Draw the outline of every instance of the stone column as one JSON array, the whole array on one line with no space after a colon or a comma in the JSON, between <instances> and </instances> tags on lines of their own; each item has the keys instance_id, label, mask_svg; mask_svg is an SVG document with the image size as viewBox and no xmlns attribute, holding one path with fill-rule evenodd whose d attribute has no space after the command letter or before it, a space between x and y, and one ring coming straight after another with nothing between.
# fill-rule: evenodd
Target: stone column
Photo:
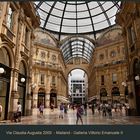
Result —
<instances>
[{"instance_id":1,"label":"stone column","mask_svg":"<svg viewBox=\"0 0 140 140\"><path fill-rule=\"evenodd\" d=\"M34 92L33 93L33 108L37 108L38 96L38 92L36 91Z\"/></svg>"},{"instance_id":2,"label":"stone column","mask_svg":"<svg viewBox=\"0 0 140 140\"><path fill-rule=\"evenodd\" d=\"M50 94L48 92L45 96L45 107L48 108L50 107Z\"/></svg>"},{"instance_id":3,"label":"stone column","mask_svg":"<svg viewBox=\"0 0 140 140\"><path fill-rule=\"evenodd\" d=\"M11 88L12 86L11 91L9 102L9 114L8 119L13 119L11 118L14 112L16 112L17 108L17 104L19 96L18 89L17 90L18 84L18 71L16 70L12 70L11 75Z\"/></svg>"},{"instance_id":4,"label":"stone column","mask_svg":"<svg viewBox=\"0 0 140 140\"><path fill-rule=\"evenodd\" d=\"M25 112L27 116L32 115L31 106L31 94L27 94L26 103L27 103L26 108L26 112Z\"/></svg>"},{"instance_id":5,"label":"stone column","mask_svg":"<svg viewBox=\"0 0 140 140\"><path fill-rule=\"evenodd\" d=\"M31 107L31 101L32 99L31 94L31 90L30 77L27 76L26 81L26 94L27 92L25 99L25 115L27 115L27 116L32 114Z\"/></svg>"},{"instance_id":6,"label":"stone column","mask_svg":"<svg viewBox=\"0 0 140 140\"><path fill-rule=\"evenodd\" d=\"M45 107L48 108L50 107L50 92L51 88L50 90L51 81L51 77L49 71L47 75L47 81L46 79L47 83L46 91L45 100Z\"/></svg>"}]
</instances>

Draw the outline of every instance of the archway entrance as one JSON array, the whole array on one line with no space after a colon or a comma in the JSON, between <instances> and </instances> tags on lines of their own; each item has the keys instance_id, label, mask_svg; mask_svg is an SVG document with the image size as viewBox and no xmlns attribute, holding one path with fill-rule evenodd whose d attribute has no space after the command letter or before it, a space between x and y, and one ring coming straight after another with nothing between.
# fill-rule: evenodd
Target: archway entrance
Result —
<instances>
[{"instance_id":1,"label":"archway entrance","mask_svg":"<svg viewBox=\"0 0 140 140\"><path fill-rule=\"evenodd\" d=\"M113 87L112 90L112 102L115 103L119 103L120 101L120 92L118 87Z\"/></svg>"},{"instance_id":2,"label":"archway entrance","mask_svg":"<svg viewBox=\"0 0 140 140\"><path fill-rule=\"evenodd\" d=\"M45 105L45 90L41 88L40 88L38 92L38 108L40 105L41 104Z\"/></svg>"},{"instance_id":3,"label":"archway entrance","mask_svg":"<svg viewBox=\"0 0 140 140\"><path fill-rule=\"evenodd\" d=\"M80 69L75 69L71 71L68 76L68 84L69 90L68 88L69 93L70 103L75 104L80 103L82 104L87 103L88 99L88 77L85 71Z\"/></svg>"},{"instance_id":4,"label":"archway entrance","mask_svg":"<svg viewBox=\"0 0 140 140\"><path fill-rule=\"evenodd\" d=\"M56 109L57 107L57 94L55 89L51 89L50 94L50 106L53 105Z\"/></svg>"},{"instance_id":5,"label":"archway entrance","mask_svg":"<svg viewBox=\"0 0 140 140\"><path fill-rule=\"evenodd\" d=\"M105 88L101 88L100 91L100 101L103 102L107 102L107 92Z\"/></svg>"},{"instance_id":6,"label":"archway entrance","mask_svg":"<svg viewBox=\"0 0 140 140\"><path fill-rule=\"evenodd\" d=\"M26 81L27 77L26 79L27 75L26 77L27 74L25 65L23 61L22 60L19 67L18 82L18 87L19 97L18 101L21 103L22 107L22 113L23 117L25 114L25 107L26 105L25 106L26 102L25 98L26 96L26 83L27 79Z\"/></svg>"},{"instance_id":7,"label":"archway entrance","mask_svg":"<svg viewBox=\"0 0 140 140\"><path fill-rule=\"evenodd\" d=\"M8 111L9 97L10 84L11 70L11 61L10 61L11 59L9 53L6 48L2 47L1 49L0 47L0 102L3 108L2 115L1 113L1 118L2 120L7 119L8 115Z\"/></svg>"},{"instance_id":8,"label":"archway entrance","mask_svg":"<svg viewBox=\"0 0 140 140\"><path fill-rule=\"evenodd\" d=\"M133 68L134 74L134 80L135 82L134 81L135 89L136 103L137 113L137 115L140 115L140 60L136 59L134 62Z\"/></svg>"}]
</instances>

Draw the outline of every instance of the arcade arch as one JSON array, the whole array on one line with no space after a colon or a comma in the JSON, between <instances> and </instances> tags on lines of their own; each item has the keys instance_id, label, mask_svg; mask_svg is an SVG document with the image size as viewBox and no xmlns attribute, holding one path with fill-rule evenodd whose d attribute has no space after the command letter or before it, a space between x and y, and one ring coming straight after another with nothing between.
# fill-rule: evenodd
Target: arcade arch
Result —
<instances>
[{"instance_id":1,"label":"arcade arch","mask_svg":"<svg viewBox=\"0 0 140 140\"><path fill-rule=\"evenodd\" d=\"M71 103L82 103L82 104L87 102L88 96L88 78L87 74L84 70L80 69L72 69L68 75L68 89L69 99Z\"/></svg>"}]
</instances>

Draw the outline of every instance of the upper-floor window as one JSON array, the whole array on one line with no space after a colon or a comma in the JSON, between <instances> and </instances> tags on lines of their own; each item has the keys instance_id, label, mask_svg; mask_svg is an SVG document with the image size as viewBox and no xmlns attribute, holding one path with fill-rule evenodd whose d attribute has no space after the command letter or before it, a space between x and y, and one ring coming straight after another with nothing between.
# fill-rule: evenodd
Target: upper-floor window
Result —
<instances>
[{"instance_id":1,"label":"upper-floor window","mask_svg":"<svg viewBox=\"0 0 140 140\"><path fill-rule=\"evenodd\" d=\"M40 75L41 77L40 76L41 84L44 84L45 75L43 74Z\"/></svg>"},{"instance_id":2,"label":"upper-floor window","mask_svg":"<svg viewBox=\"0 0 140 140\"><path fill-rule=\"evenodd\" d=\"M101 75L101 85L104 85L104 75Z\"/></svg>"},{"instance_id":3,"label":"upper-floor window","mask_svg":"<svg viewBox=\"0 0 140 140\"><path fill-rule=\"evenodd\" d=\"M28 49L29 45L28 47L29 38L29 31L27 27L26 26L25 33L25 44Z\"/></svg>"},{"instance_id":4,"label":"upper-floor window","mask_svg":"<svg viewBox=\"0 0 140 140\"><path fill-rule=\"evenodd\" d=\"M117 83L117 75L118 74L114 73L112 75L112 83L115 84Z\"/></svg>"},{"instance_id":5,"label":"upper-floor window","mask_svg":"<svg viewBox=\"0 0 140 140\"><path fill-rule=\"evenodd\" d=\"M100 60L103 60L104 58L104 54L100 54L99 57Z\"/></svg>"},{"instance_id":6,"label":"upper-floor window","mask_svg":"<svg viewBox=\"0 0 140 140\"><path fill-rule=\"evenodd\" d=\"M129 40L130 45L133 44L134 44L136 37L135 31L133 26L131 26L128 28Z\"/></svg>"},{"instance_id":7,"label":"upper-floor window","mask_svg":"<svg viewBox=\"0 0 140 140\"><path fill-rule=\"evenodd\" d=\"M13 10L10 6L8 10L7 21L7 26L11 31L13 27Z\"/></svg>"},{"instance_id":8,"label":"upper-floor window","mask_svg":"<svg viewBox=\"0 0 140 140\"><path fill-rule=\"evenodd\" d=\"M55 62L56 60L56 55L52 55L52 62Z\"/></svg>"},{"instance_id":9,"label":"upper-floor window","mask_svg":"<svg viewBox=\"0 0 140 140\"><path fill-rule=\"evenodd\" d=\"M55 84L55 76L52 76L52 84Z\"/></svg>"},{"instance_id":10,"label":"upper-floor window","mask_svg":"<svg viewBox=\"0 0 140 140\"><path fill-rule=\"evenodd\" d=\"M42 59L45 59L46 54L45 54L44 50L43 52L42 50L40 54Z\"/></svg>"},{"instance_id":11,"label":"upper-floor window","mask_svg":"<svg viewBox=\"0 0 140 140\"><path fill-rule=\"evenodd\" d=\"M116 56L116 52L115 51L111 51L110 55L111 57L115 57Z\"/></svg>"}]
</instances>

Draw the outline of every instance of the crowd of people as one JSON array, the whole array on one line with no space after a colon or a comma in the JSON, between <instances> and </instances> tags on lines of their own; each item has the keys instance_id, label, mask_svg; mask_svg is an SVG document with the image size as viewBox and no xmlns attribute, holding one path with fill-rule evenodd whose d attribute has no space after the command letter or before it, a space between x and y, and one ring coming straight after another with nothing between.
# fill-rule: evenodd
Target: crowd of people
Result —
<instances>
[{"instance_id":1,"label":"crowd of people","mask_svg":"<svg viewBox=\"0 0 140 140\"><path fill-rule=\"evenodd\" d=\"M83 115L86 116L88 115L88 111L86 110L91 110L92 114L95 115L99 115L105 117L107 116L112 117L112 112L115 112L119 114L128 115L129 105L128 103L123 104L119 103L113 103L104 102L100 103L85 103L83 104L79 103L75 104L61 103L58 108L60 112L58 118L63 119L65 115L68 111L69 109L74 110L75 110L76 114L75 113L76 119L76 124L78 124L80 119L81 124L83 124L83 120L82 119ZM21 120L22 111L22 107L20 103L21 102L17 102L17 108L13 115L12 121L13 119L16 122L20 122ZM43 117L44 105L43 103L40 103L38 108L40 113L40 116ZM0 102L0 119L2 116L2 106ZM54 105L50 105L50 108L53 112L54 110Z\"/></svg>"}]
</instances>

